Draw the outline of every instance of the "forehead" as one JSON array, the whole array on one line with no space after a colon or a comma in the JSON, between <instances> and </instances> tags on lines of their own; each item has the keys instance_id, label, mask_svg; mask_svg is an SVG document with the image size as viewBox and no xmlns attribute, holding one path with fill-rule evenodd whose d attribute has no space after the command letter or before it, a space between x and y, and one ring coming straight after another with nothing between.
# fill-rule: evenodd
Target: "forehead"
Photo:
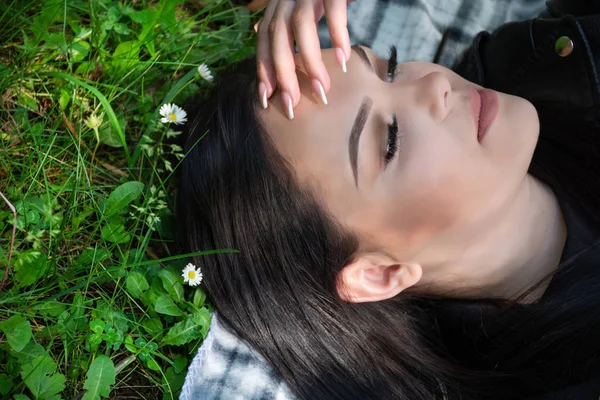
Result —
<instances>
[{"instance_id":1,"label":"forehead","mask_svg":"<svg viewBox=\"0 0 600 400\"><path fill-rule=\"evenodd\" d=\"M331 74L331 88L328 94L328 105L323 105L313 92L309 78L301 69L297 70L301 94L301 99L294 111L295 117L290 121L285 115L279 92L272 96L267 110L261 110L261 118L266 131L277 149L291 164L300 182L318 188L321 196L335 197L338 192L354 189L354 180L349 162L348 141L351 128L362 98L361 94L360 79L364 80L364 71L362 77L359 70L362 66L356 65L353 71L349 68L342 81L339 76Z\"/></svg>"}]
</instances>

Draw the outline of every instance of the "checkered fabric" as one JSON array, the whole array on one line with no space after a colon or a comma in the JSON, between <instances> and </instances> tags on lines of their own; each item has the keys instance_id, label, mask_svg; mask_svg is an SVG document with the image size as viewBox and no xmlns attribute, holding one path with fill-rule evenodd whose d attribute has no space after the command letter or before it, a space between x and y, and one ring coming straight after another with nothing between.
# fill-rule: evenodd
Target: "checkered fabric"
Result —
<instances>
[{"instance_id":1,"label":"checkered fabric","mask_svg":"<svg viewBox=\"0 0 600 400\"><path fill-rule=\"evenodd\" d=\"M372 48L379 57L387 57L390 45L396 45L399 62L414 61L436 62L449 68L458 60L460 55L471 43L476 34L483 30L491 31L507 22L534 18L545 9L545 0L358 0L348 4L348 28L352 44L361 44ZM288 400L295 399L284 382L279 379L262 356L220 325L215 314L207 337L190 365L180 396L180 400ZM332 47L324 19L319 25L319 34L323 48Z\"/></svg>"},{"instance_id":2,"label":"checkered fabric","mask_svg":"<svg viewBox=\"0 0 600 400\"><path fill-rule=\"evenodd\" d=\"M207 336L189 367L185 382L180 395L180 400L214 400L218 399L229 400L290 400L295 398L288 389L286 384L277 377L264 358L241 340L219 324L217 314L213 313L211 326Z\"/></svg>"},{"instance_id":3,"label":"checkered fabric","mask_svg":"<svg viewBox=\"0 0 600 400\"><path fill-rule=\"evenodd\" d=\"M476 34L484 30L491 31L507 22L534 18L545 9L545 0L357 0L348 4L348 27L351 43L369 46L380 58L388 57L390 45L395 45L398 52L398 62L415 61L436 62L451 69L458 57L471 43ZM332 47L324 17L318 26L322 49ZM446 40L436 61L436 52L446 34Z\"/></svg>"}]
</instances>

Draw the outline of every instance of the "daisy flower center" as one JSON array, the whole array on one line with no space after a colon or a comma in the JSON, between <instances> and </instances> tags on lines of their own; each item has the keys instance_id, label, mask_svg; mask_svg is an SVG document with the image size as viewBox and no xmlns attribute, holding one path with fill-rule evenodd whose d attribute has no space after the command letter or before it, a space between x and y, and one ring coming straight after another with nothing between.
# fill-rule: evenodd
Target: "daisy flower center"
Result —
<instances>
[{"instance_id":1,"label":"daisy flower center","mask_svg":"<svg viewBox=\"0 0 600 400\"><path fill-rule=\"evenodd\" d=\"M195 279L196 276L196 272L194 271L189 271L188 274L188 278L191 279Z\"/></svg>"},{"instance_id":2,"label":"daisy flower center","mask_svg":"<svg viewBox=\"0 0 600 400\"><path fill-rule=\"evenodd\" d=\"M173 121L176 121L177 119L177 118L176 114L172 113L171 112L168 116L169 119Z\"/></svg>"}]
</instances>

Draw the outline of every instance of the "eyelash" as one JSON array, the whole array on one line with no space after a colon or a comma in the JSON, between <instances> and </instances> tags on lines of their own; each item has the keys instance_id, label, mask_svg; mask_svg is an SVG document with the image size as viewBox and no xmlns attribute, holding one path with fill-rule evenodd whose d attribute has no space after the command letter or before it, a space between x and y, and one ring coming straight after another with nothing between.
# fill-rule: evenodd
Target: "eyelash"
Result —
<instances>
[{"instance_id":1,"label":"eyelash","mask_svg":"<svg viewBox=\"0 0 600 400\"><path fill-rule=\"evenodd\" d=\"M387 165L395 156L399 147L397 142L401 139L401 135L399 134L398 123L396 114L393 114L392 119L392 124L388 126L388 139L386 153L384 160L384 164ZM396 76L397 64L397 52L395 46L390 46L390 54L388 62L387 77L387 82L393 82Z\"/></svg>"}]
</instances>

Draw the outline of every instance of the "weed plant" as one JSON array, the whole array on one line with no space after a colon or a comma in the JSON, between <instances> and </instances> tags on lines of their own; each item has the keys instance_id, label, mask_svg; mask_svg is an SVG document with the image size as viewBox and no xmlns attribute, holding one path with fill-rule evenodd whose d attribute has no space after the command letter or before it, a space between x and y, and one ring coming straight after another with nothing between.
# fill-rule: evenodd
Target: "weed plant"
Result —
<instances>
[{"instance_id":1,"label":"weed plant","mask_svg":"<svg viewBox=\"0 0 600 400\"><path fill-rule=\"evenodd\" d=\"M51 0L23 1L0 1L0 191L6 200L0 198L0 277L6 277L0 288L0 398L22 399L177 398L189 363L209 330L211 308L201 287L185 285L181 274L190 256L176 251L173 177L184 155L178 141L180 125L160 123L159 108L168 102L180 105L212 84L201 76L197 68L204 63L213 73L226 64L239 60L254 52L252 24L256 21L245 9L226 0ZM209 251L231 251L227 249L205 249Z\"/></svg>"}]
</instances>

